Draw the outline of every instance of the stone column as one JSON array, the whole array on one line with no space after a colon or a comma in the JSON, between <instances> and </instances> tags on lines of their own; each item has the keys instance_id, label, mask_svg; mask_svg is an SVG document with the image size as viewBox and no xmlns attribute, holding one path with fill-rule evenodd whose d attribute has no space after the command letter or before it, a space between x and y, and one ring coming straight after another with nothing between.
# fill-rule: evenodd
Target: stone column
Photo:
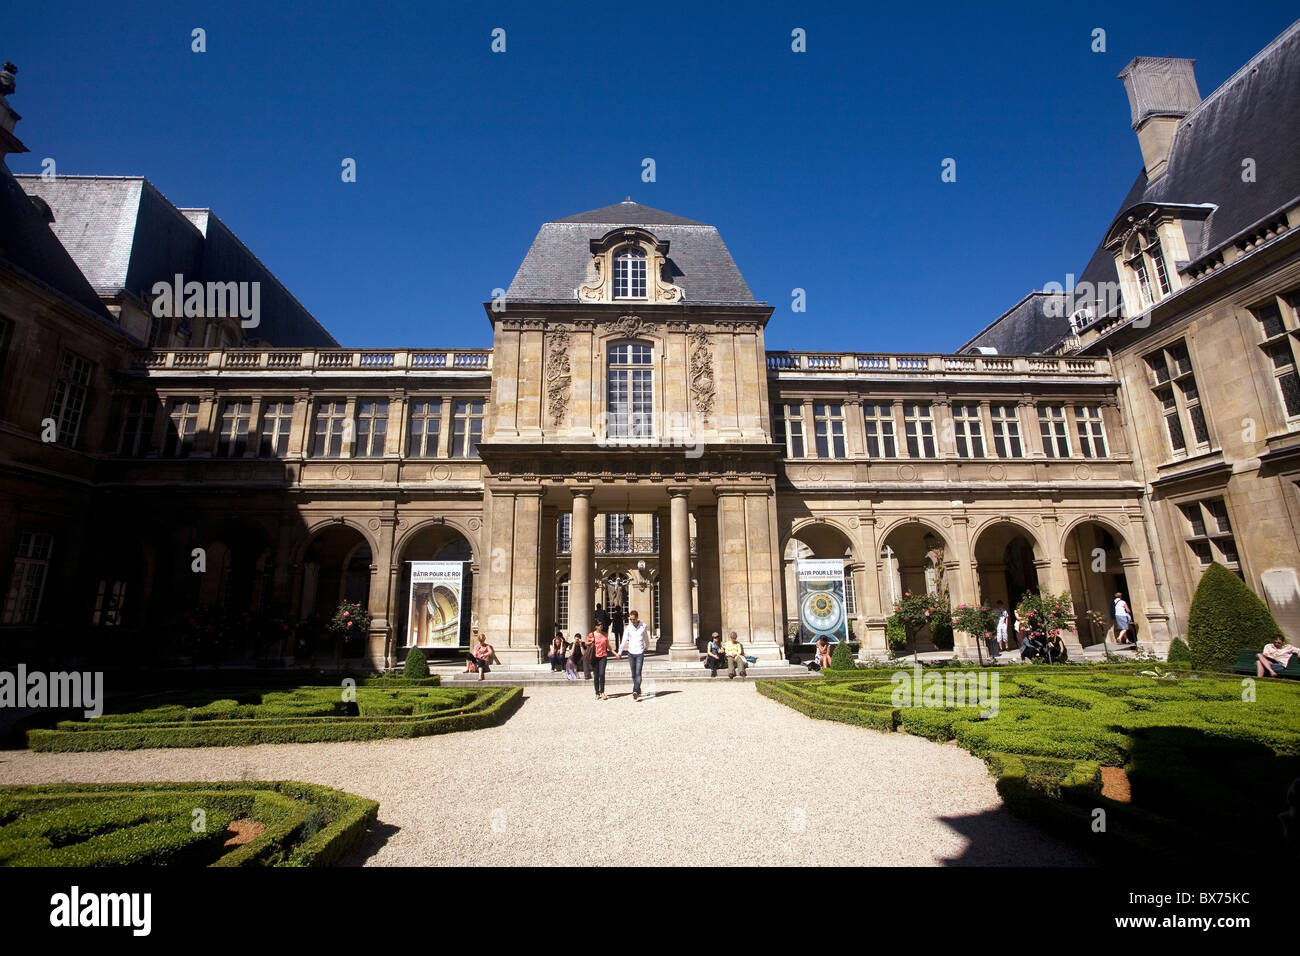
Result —
<instances>
[{"instance_id":1,"label":"stone column","mask_svg":"<svg viewBox=\"0 0 1300 956\"><path fill-rule=\"evenodd\" d=\"M973 604L981 600L978 584L977 571L969 535L969 518L965 515L952 515L952 534L957 554L957 587L950 590L949 601L953 608L962 603ZM954 654L963 659L978 659L979 652L972 642L975 637L954 629Z\"/></svg>"},{"instance_id":2,"label":"stone column","mask_svg":"<svg viewBox=\"0 0 1300 956\"><path fill-rule=\"evenodd\" d=\"M593 521L591 511L591 496L594 489L590 486L574 486L571 490L573 498L571 526L571 550L569 596L569 631L585 634L590 633L592 626L592 595L594 566L593 559Z\"/></svg>"},{"instance_id":3,"label":"stone column","mask_svg":"<svg viewBox=\"0 0 1300 956\"><path fill-rule=\"evenodd\" d=\"M880 580L880 561L875 518L861 518L859 522L859 543L862 565L857 583L861 585L856 590L859 614L865 623L865 633L860 635L859 660L868 661L874 658L888 658L888 646L886 634L886 613L882 606Z\"/></svg>"},{"instance_id":4,"label":"stone column","mask_svg":"<svg viewBox=\"0 0 1300 956\"><path fill-rule=\"evenodd\" d=\"M699 659L699 653L695 645L692 621L691 568L689 544L689 486L673 486L668 489L670 496L672 642L669 659L687 661Z\"/></svg>"},{"instance_id":5,"label":"stone column","mask_svg":"<svg viewBox=\"0 0 1300 956\"><path fill-rule=\"evenodd\" d=\"M673 631L672 622L672 541L670 508L662 508L657 511L659 518L659 567L658 578L660 594L660 606L656 626L659 630L656 651L660 653L668 651L671 645Z\"/></svg>"},{"instance_id":6,"label":"stone column","mask_svg":"<svg viewBox=\"0 0 1300 956\"><path fill-rule=\"evenodd\" d=\"M394 539L395 519L392 515L379 519L377 547L373 557L368 610L371 616L368 652L370 666L381 672L389 665L390 603L390 572Z\"/></svg>"},{"instance_id":7,"label":"stone column","mask_svg":"<svg viewBox=\"0 0 1300 956\"><path fill-rule=\"evenodd\" d=\"M696 576L698 583L699 635L707 639L713 631L721 631L721 598L719 581L717 508L713 504L697 508L697 539Z\"/></svg>"}]
</instances>

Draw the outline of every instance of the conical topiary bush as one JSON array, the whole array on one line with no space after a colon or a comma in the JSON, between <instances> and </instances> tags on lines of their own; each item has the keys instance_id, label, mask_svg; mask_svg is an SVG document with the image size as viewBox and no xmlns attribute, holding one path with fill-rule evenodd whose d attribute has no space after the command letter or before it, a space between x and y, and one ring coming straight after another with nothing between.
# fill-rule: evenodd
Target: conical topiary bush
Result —
<instances>
[{"instance_id":1,"label":"conical topiary bush","mask_svg":"<svg viewBox=\"0 0 1300 956\"><path fill-rule=\"evenodd\" d=\"M1194 668L1230 669L1242 648L1249 648L1258 651L1278 632L1277 624L1264 602L1232 572L1218 563L1212 563L1202 575L1191 604L1188 620L1187 640Z\"/></svg>"},{"instance_id":2,"label":"conical topiary bush","mask_svg":"<svg viewBox=\"0 0 1300 956\"><path fill-rule=\"evenodd\" d=\"M1175 639L1171 644L1167 657L1167 662L1172 665L1187 667L1192 666L1192 657L1191 652L1187 644L1181 639Z\"/></svg>"},{"instance_id":3,"label":"conical topiary bush","mask_svg":"<svg viewBox=\"0 0 1300 956\"><path fill-rule=\"evenodd\" d=\"M420 679L428 678L430 674L427 660L423 652L418 647L412 647L409 651L403 667L403 677Z\"/></svg>"},{"instance_id":4,"label":"conical topiary bush","mask_svg":"<svg viewBox=\"0 0 1300 956\"><path fill-rule=\"evenodd\" d=\"M838 670L850 670L855 669L855 663L851 650L846 642L839 642L835 646L832 652L831 659L831 668Z\"/></svg>"}]
</instances>

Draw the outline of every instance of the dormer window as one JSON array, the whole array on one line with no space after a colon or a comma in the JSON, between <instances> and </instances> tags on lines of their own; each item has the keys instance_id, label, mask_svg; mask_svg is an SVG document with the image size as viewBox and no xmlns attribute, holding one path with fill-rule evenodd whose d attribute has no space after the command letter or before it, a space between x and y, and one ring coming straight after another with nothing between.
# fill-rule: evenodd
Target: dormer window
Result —
<instances>
[{"instance_id":1,"label":"dormer window","mask_svg":"<svg viewBox=\"0 0 1300 956\"><path fill-rule=\"evenodd\" d=\"M647 260L645 251L638 247L627 247L618 251L614 258L613 283L613 298L618 299L643 299L647 297Z\"/></svg>"},{"instance_id":2,"label":"dormer window","mask_svg":"<svg viewBox=\"0 0 1300 956\"><path fill-rule=\"evenodd\" d=\"M1141 298L1141 308L1144 310L1171 293L1171 286L1160 239L1152 229L1135 232L1126 247L1125 259L1136 278Z\"/></svg>"}]
</instances>

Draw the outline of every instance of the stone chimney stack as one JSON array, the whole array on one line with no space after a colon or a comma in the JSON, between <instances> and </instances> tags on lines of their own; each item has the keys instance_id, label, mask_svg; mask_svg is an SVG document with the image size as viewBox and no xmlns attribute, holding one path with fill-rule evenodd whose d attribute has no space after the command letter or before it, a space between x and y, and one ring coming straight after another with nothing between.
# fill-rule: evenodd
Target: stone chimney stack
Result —
<instances>
[{"instance_id":1,"label":"stone chimney stack","mask_svg":"<svg viewBox=\"0 0 1300 956\"><path fill-rule=\"evenodd\" d=\"M27 148L13 133L14 127L21 116L9 107L6 97L14 92L17 68L12 62L5 62L0 69L0 162L7 154L27 152Z\"/></svg>"},{"instance_id":2,"label":"stone chimney stack","mask_svg":"<svg viewBox=\"0 0 1300 956\"><path fill-rule=\"evenodd\" d=\"M1194 73L1194 60L1163 57L1135 57L1119 74L1127 93L1131 108L1132 129L1137 133L1148 181L1154 181L1164 174L1174 134L1180 121L1201 102Z\"/></svg>"}]
</instances>

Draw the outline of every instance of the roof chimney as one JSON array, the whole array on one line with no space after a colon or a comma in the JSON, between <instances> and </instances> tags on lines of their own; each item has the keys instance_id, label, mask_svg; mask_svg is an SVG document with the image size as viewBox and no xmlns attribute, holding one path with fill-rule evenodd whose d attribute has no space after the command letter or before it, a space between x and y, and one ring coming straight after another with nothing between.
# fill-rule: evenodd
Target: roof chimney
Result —
<instances>
[{"instance_id":1,"label":"roof chimney","mask_svg":"<svg viewBox=\"0 0 1300 956\"><path fill-rule=\"evenodd\" d=\"M13 130L21 116L9 107L6 97L14 92L15 86L14 76L18 69L12 62L5 62L0 69L0 162L7 154L27 152L27 147L14 135Z\"/></svg>"},{"instance_id":2,"label":"roof chimney","mask_svg":"<svg viewBox=\"0 0 1300 956\"><path fill-rule=\"evenodd\" d=\"M1181 120L1201 102L1195 79L1194 60L1164 57L1135 57L1118 75L1124 84L1131 107L1132 127L1137 133L1148 181L1154 181L1163 175L1175 132Z\"/></svg>"}]
</instances>

